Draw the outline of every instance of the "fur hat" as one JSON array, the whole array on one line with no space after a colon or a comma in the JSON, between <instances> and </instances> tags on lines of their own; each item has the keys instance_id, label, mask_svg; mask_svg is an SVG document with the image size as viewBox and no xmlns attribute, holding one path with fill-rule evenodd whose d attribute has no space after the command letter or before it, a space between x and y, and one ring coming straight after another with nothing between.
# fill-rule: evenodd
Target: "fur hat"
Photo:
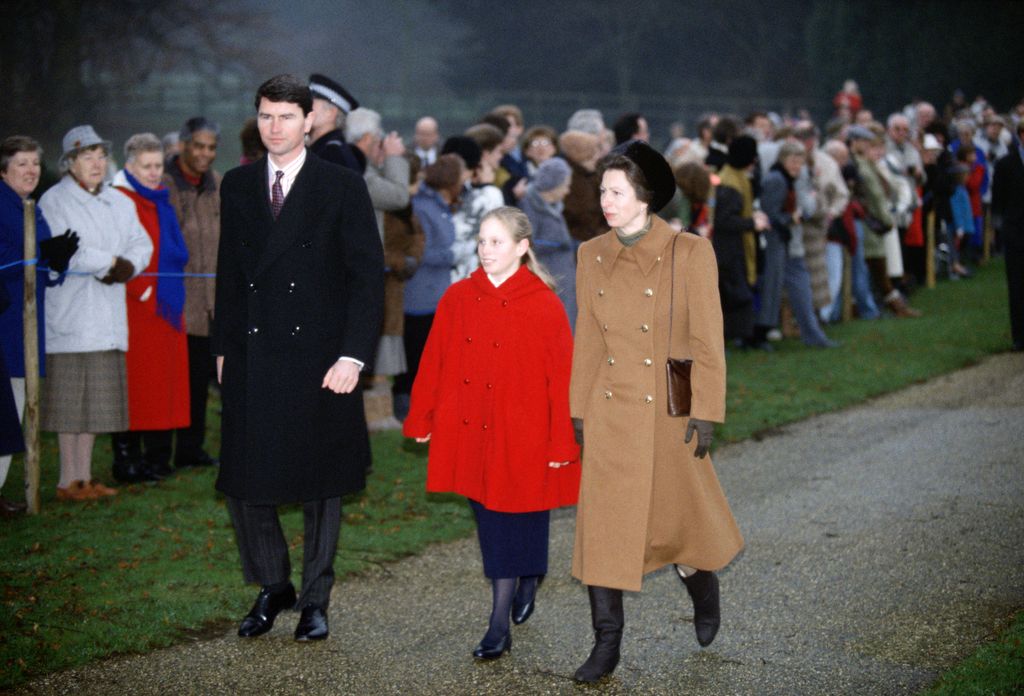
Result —
<instances>
[{"instance_id":1,"label":"fur hat","mask_svg":"<svg viewBox=\"0 0 1024 696\"><path fill-rule=\"evenodd\" d=\"M663 156L643 140L630 140L617 146L610 152L609 156L621 155L635 163L643 173L645 179L652 192L653 197L649 205L650 212L655 213L662 209L675 195L676 187L674 175L670 166Z\"/></svg>"},{"instance_id":2,"label":"fur hat","mask_svg":"<svg viewBox=\"0 0 1024 696\"><path fill-rule=\"evenodd\" d=\"M758 156L757 143L753 137L745 135L740 135L733 139L728 147L727 164L735 169L741 170L745 169L755 162Z\"/></svg>"},{"instance_id":3,"label":"fur hat","mask_svg":"<svg viewBox=\"0 0 1024 696\"><path fill-rule=\"evenodd\" d=\"M482 151L480 147L474 139L469 136L450 136L444 143L441 150L441 154L447 154L452 153L461 157L465 163L466 168L471 170L476 168L481 161Z\"/></svg>"},{"instance_id":4,"label":"fur hat","mask_svg":"<svg viewBox=\"0 0 1024 696\"><path fill-rule=\"evenodd\" d=\"M532 184L538 192L546 192L555 189L567 181L573 172L565 160L559 157L552 157L542 163L539 166L533 177Z\"/></svg>"},{"instance_id":5,"label":"fur hat","mask_svg":"<svg viewBox=\"0 0 1024 696\"><path fill-rule=\"evenodd\" d=\"M594 159L599 151L599 140L597 135L577 130L570 130L561 134L558 139L558 148L570 162L580 163Z\"/></svg>"}]
</instances>

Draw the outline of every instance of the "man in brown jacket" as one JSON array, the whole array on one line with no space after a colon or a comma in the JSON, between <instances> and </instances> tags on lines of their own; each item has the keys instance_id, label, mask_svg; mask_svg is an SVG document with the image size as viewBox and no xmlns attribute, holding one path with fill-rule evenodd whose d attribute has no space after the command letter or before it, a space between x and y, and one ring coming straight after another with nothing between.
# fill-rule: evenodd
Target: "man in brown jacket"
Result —
<instances>
[{"instance_id":1,"label":"man in brown jacket","mask_svg":"<svg viewBox=\"0 0 1024 696\"><path fill-rule=\"evenodd\" d=\"M186 122L180 132L181 153L169 161L162 183L169 191L170 200L176 212L190 256L184 271L189 274L209 274L209 277L186 277L185 319L189 360L190 426L177 430L177 442L174 461L177 468L214 465L217 461L204 450L207 396L210 378L215 373L209 338L213 313L217 253L220 235L220 176L211 167L215 159L219 135L218 125L202 117L193 117Z\"/></svg>"}]
</instances>

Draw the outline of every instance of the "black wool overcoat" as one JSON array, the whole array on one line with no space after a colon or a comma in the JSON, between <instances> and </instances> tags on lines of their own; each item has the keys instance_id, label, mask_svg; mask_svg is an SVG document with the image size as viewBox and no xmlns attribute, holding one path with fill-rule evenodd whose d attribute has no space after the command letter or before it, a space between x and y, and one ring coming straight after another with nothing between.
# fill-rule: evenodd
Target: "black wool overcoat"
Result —
<instances>
[{"instance_id":1,"label":"black wool overcoat","mask_svg":"<svg viewBox=\"0 0 1024 696\"><path fill-rule=\"evenodd\" d=\"M275 504L323 499L362 490L371 456L361 391L339 395L321 387L326 372L339 357L348 356L370 365L377 347L383 311L384 283L383 252L369 195L362 176L308 154L276 221L271 212L266 157L225 174L221 189L221 232L217 271L215 313L211 342L214 354L223 356L221 464L216 486L222 493L255 504Z\"/></svg>"}]
</instances>

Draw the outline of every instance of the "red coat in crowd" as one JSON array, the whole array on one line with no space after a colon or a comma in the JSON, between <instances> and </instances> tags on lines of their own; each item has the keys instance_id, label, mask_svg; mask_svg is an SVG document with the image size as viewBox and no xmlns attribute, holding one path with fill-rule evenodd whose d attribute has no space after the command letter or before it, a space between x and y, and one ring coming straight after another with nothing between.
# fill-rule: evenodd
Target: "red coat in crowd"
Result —
<instances>
[{"instance_id":1,"label":"red coat in crowd","mask_svg":"<svg viewBox=\"0 0 1024 696\"><path fill-rule=\"evenodd\" d=\"M406 437L431 437L426 490L433 492L455 492L498 512L530 512L576 504L580 479L579 448L575 442L569 411L569 384L573 343L568 320L558 296L524 265L499 287L494 287L481 268L448 289L440 301L412 391L410 412L403 426ZM558 468L549 467L549 461L574 463Z\"/></svg>"},{"instance_id":2,"label":"red coat in crowd","mask_svg":"<svg viewBox=\"0 0 1024 696\"><path fill-rule=\"evenodd\" d=\"M163 430L186 427L190 424L189 374L186 334L184 328L177 330L158 314L156 296L156 276L137 276L126 285L129 346L126 357L129 405L129 430ZM118 187L135 203L139 219L151 238L154 250L146 272L157 272L160 253L160 229L156 205L129 188Z\"/></svg>"}]
</instances>

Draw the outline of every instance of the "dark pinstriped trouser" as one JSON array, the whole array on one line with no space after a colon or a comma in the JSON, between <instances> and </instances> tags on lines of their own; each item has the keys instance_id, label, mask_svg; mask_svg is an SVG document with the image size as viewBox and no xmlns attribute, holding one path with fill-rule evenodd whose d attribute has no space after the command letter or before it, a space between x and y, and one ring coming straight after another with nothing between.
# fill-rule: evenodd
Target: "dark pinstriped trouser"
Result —
<instances>
[{"instance_id":1,"label":"dark pinstriped trouser","mask_svg":"<svg viewBox=\"0 0 1024 696\"><path fill-rule=\"evenodd\" d=\"M288 582L291 574L288 546L281 528L276 505L251 505L241 500L227 496L226 501L235 531L245 581L265 586ZM302 585L296 607L301 608L312 605L327 609L334 580L333 560L336 552L341 522L341 499L337 497L303 503L304 531Z\"/></svg>"}]
</instances>

